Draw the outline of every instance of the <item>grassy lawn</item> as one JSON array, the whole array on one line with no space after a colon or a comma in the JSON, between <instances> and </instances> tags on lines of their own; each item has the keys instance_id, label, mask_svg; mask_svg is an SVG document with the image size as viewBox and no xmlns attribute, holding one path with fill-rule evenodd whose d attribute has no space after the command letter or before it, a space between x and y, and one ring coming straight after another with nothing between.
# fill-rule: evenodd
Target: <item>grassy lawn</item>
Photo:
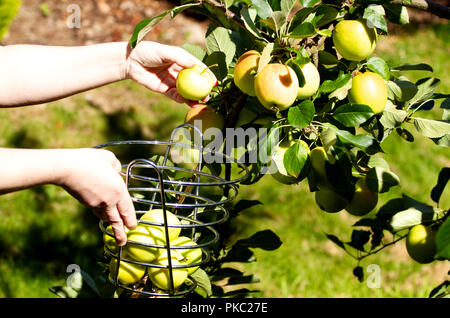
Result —
<instances>
[{"instance_id":1,"label":"grassy lawn","mask_svg":"<svg viewBox=\"0 0 450 318\"><path fill-rule=\"evenodd\" d=\"M449 267L449 262L421 266L408 258L403 243L387 248L384 252L364 260L363 265L376 264L381 272L381 288L369 288L365 282L361 283L351 274L356 262L324 237L324 233L334 234L342 238L349 237L352 225L356 219L344 213L330 215L320 211L314 203L314 198L304 183L297 186L283 186L268 175L255 185L241 187L239 198L258 200L264 204L244 211L234 222L239 238L244 238L259 230L272 229L284 243L278 250L270 252L255 250L258 262L238 266L247 271L256 274L262 281L254 286L262 291L256 296L275 297L426 297L432 288L444 280ZM100 270L96 262L102 259L101 234L96 216L61 189L53 186L42 186L0 197L0 297L55 297L47 288L64 283L69 274L65 271L69 264L77 264L90 274ZM0 112L0 147L56 148L61 147L88 147L114 140L139 139L158 139L167 140L173 128L182 122L187 106L175 104L166 98L147 91L133 82L125 81L48 104L18 109L5 109ZM380 198L380 204L403 193L425 202L430 202L430 192L437 180L437 176L442 166L450 166L450 154L448 149L436 147L431 141L419 136L411 129L415 138L415 143L407 143L394 134L382 145L392 169L401 179L402 187ZM447 31L429 29L412 33L406 36L383 39L376 53L393 65L408 63L428 63L434 67L434 75L442 80L439 92L447 94L450 90ZM450 206L449 188L442 196L442 206ZM436 106L427 116L440 119L441 110ZM411 81L431 74L411 73Z\"/></svg>"}]
</instances>

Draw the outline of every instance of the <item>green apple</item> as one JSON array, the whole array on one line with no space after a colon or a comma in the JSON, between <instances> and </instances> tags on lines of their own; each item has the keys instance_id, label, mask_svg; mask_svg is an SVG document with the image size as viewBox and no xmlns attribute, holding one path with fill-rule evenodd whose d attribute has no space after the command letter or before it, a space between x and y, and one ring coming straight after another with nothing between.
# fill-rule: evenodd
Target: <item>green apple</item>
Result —
<instances>
[{"instance_id":1,"label":"green apple","mask_svg":"<svg viewBox=\"0 0 450 318\"><path fill-rule=\"evenodd\" d=\"M266 108L273 111L281 111L290 107L295 101L297 97L299 85L298 78L293 69L287 65L279 63L268 63L255 77L255 93L260 103Z\"/></svg>"},{"instance_id":2,"label":"green apple","mask_svg":"<svg viewBox=\"0 0 450 318\"><path fill-rule=\"evenodd\" d=\"M168 267L169 261L167 250L164 250L154 263L155 265L166 266L163 268L149 267L148 272L149 278L155 286L161 289L166 290L170 290L171 287L170 270ZM188 274L187 268L172 268L173 284L174 289L178 288L184 283L187 278ZM171 262L172 266L185 265L184 258L181 254L173 250L172 249L170 253L171 257Z\"/></svg>"},{"instance_id":3,"label":"green apple","mask_svg":"<svg viewBox=\"0 0 450 318\"><path fill-rule=\"evenodd\" d=\"M180 95L186 99L195 101L202 100L209 95L214 86L216 82L212 75L209 73L208 68L203 67L199 65L195 65L190 68L186 68L180 71L177 77L176 82L176 87Z\"/></svg>"},{"instance_id":4,"label":"green apple","mask_svg":"<svg viewBox=\"0 0 450 318\"><path fill-rule=\"evenodd\" d=\"M176 251L180 253L184 258L185 262L190 265L200 263L202 260L202 248L190 248L188 249L176 249ZM194 241L189 238L184 236L181 236L176 239L170 242L172 246L192 246L194 247L198 245ZM198 269L198 265L194 267L187 268L188 274L189 276Z\"/></svg>"},{"instance_id":5,"label":"green apple","mask_svg":"<svg viewBox=\"0 0 450 318\"><path fill-rule=\"evenodd\" d=\"M250 96L256 96L254 85L255 77L260 57L261 56L259 52L255 50L250 50L241 55L238 60L235 67L234 72L233 79L236 86L244 93Z\"/></svg>"},{"instance_id":6,"label":"green apple","mask_svg":"<svg viewBox=\"0 0 450 318\"><path fill-rule=\"evenodd\" d=\"M310 151L310 156L311 164L314 175L314 181L318 188L322 190L326 189L330 190L332 187L327 178L326 171L326 162L328 161L328 157L324 147L320 146L317 146Z\"/></svg>"},{"instance_id":7,"label":"green apple","mask_svg":"<svg viewBox=\"0 0 450 318\"><path fill-rule=\"evenodd\" d=\"M362 216L367 214L375 208L377 204L378 200L378 195L369 189L366 184L364 176L357 180L355 187L355 192L349 204L345 209L349 213L355 216Z\"/></svg>"},{"instance_id":8,"label":"green apple","mask_svg":"<svg viewBox=\"0 0 450 318\"><path fill-rule=\"evenodd\" d=\"M145 263L151 263L158 257L160 252L160 248L154 247L145 246L137 244L133 242L151 245L165 245L165 239L163 230L155 229L149 230L148 226L143 224L139 224L136 228L128 232L127 239L127 243L124 248L125 252L134 260Z\"/></svg>"},{"instance_id":9,"label":"green apple","mask_svg":"<svg viewBox=\"0 0 450 318\"><path fill-rule=\"evenodd\" d=\"M111 225L110 225L106 227L106 233L103 233L103 241L105 246L105 250L106 252L106 248L110 250L109 251L115 254L118 252L118 246L116 245L116 241L114 237L110 235L114 235L113 230ZM126 233L130 232L129 231L128 228L124 227Z\"/></svg>"},{"instance_id":10,"label":"green apple","mask_svg":"<svg viewBox=\"0 0 450 318\"><path fill-rule=\"evenodd\" d=\"M376 29L368 27L365 21L359 20L344 20L337 23L333 31L332 38L335 47L337 51L341 56L350 61L362 61L371 55L376 47L377 37Z\"/></svg>"},{"instance_id":11,"label":"green apple","mask_svg":"<svg viewBox=\"0 0 450 318\"><path fill-rule=\"evenodd\" d=\"M342 196L336 192L331 190L320 190L315 192L315 199L316 203L322 210L330 213L334 213L338 212L342 210L347 206L349 202Z\"/></svg>"},{"instance_id":12,"label":"green apple","mask_svg":"<svg viewBox=\"0 0 450 318\"><path fill-rule=\"evenodd\" d=\"M436 244L436 231L430 227L420 224L412 227L409 232L406 238L406 245L407 251L410 257L417 262L423 264L431 263L434 259L435 254L437 249Z\"/></svg>"},{"instance_id":13,"label":"green apple","mask_svg":"<svg viewBox=\"0 0 450 318\"><path fill-rule=\"evenodd\" d=\"M146 271L146 267L144 266L131 263L121 260L119 268L118 275L119 282L125 285L129 285L134 284L141 280L144 276ZM118 261L113 257L110 262L109 269L109 277L114 283L116 278L117 272L117 265Z\"/></svg>"},{"instance_id":14,"label":"green apple","mask_svg":"<svg viewBox=\"0 0 450 318\"><path fill-rule=\"evenodd\" d=\"M140 217L140 221L143 221L160 224L164 224L164 213L162 209L154 209L150 210ZM165 243L166 241L165 229L164 225L152 225L140 223L145 226L149 232L153 233L154 236L158 238L160 234ZM167 210L166 209L166 213L168 225L173 225L177 226L182 224L176 215ZM170 242L171 241L177 238L181 231L181 227L168 227L168 233ZM164 233L161 235L160 232Z\"/></svg>"},{"instance_id":15,"label":"green apple","mask_svg":"<svg viewBox=\"0 0 450 318\"><path fill-rule=\"evenodd\" d=\"M364 73L360 73L353 77L352 82L352 86L349 91L348 98L351 104L361 104L368 105L372 109L374 113L379 113L383 111L387 102L388 95L388 91L387 86L383 78L379 75L375 73L368 71Z\"/></svg>"},{"instance_id":16,"label":"green apple","mask_svg":"<svg viewBox=\"0 0 450 318\"><path fill-rule=\"evenodd\" d=\"M299 86L297 96L298 99L305 99L310 97L316 93L320 85L320 75L317 69L313 63L309 62L310 63L305 64L300 67L304 78L304 82L302 86Z\"/></svg>"}]
</instances>

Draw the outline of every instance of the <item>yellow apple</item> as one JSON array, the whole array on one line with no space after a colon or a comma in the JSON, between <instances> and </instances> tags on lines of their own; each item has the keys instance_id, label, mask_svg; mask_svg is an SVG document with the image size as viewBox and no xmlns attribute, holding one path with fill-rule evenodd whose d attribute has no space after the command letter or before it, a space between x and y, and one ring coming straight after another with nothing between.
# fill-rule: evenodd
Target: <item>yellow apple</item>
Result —
<instances>
[{"instance_id":1,"label":"yellow apple","mask_svg":"<svg viewBox=\"0 0 450 318\"><path fill-rule=\"evenodd\" d=\"M163 251L154 264L157 265L166 266L163 268L149 267L148 270L149 277L153 284L157 287L164 290L170 290L171 286L170 269L168 268L169 260L167 251ZM188 274L187 268L173 268L172 271L173 281L173 285L174 289L178 288L184 283L187 278ZM179 253L173 250L170 251L171 257L171 262L172 266L186 265L185 264L183 256Z\"/></svg>"},{"instance_id":2,"label":"yellow apple","mask_svg":"<svg viewBox=\"0 0 450 318\"><path fill-rule=\"evenodd\" d=\"M108 248L110 252L114 253L114 254L118 252L118 246L116 245L116 241L114 237L109 235L110 234L114 235L113 230L111 225L108 225L106 228L106 233L103 233L103 240L105 247L105 252L107 247L107 250ZM124 227L126 233L130 232L129 231L128 228Z\"/></svg>"},{"instance_id":3,"label":"yellow apple","mask_svg":"<svg viewBox=\"0 0 450 318\"><path fill-rule=\"evenodd\" d=\"M158 256L160 252L160 248L154 247L145 246L137 244L133 242L151 245L165 245L165 239L163 231L158 229L154 229L151 231L149 231L148 226L143 224L139 224L136 228L128 232L127 239L127 243L124 248L125 252L134 260L145 263L150 263L154 261Z\"/></svg>"},{"instance_id":4,"label":"yellow apple","mask_svg":"<svg viewBox=\"0 0 450 318\"><path fill-rule=\"evenodd\" d=\"M297 96L298 99L305 99L310 97L316 93L320 85L320 75L317 69L313 63L309 62L310 63L305 64L300 67L304 78L304 82L302 86L299 86Z\"/></svg>"},{"instance_id":5,"label":"yellow apple","mask_svg":"<svg viewBox=\"0 0 450 318\"><path fill-rule=\"evenodd\" d=\"M255 92L258 99L261 104L268 109L274 111L281 111L290 107L296 100L298 92L299 84L297 76L292 68L287 65L279 63L269 63L255 76Z\"/></svg>"},{"instance_id":6,"label":"yellow apple","mask_svg":"<svg viewBox=\"0 0 450 318\"><path fill-rule=\"evenodd\" d=\"M146 267L144 266L131 263L121 260L118 272L118 278L119 282L125 285L129 285L134 284L141 280L144 276L146 271ZM109 276L110 280L115 281L117 273L117 265L118 261L113 257L110 262L109 269Z\"/></svg>"},{"instance_id":7,"label":"yellow apple","mask_svg":"<svg viewBox=\"0 0 450 318\"><path fill-rule=\"evenodd\" d=\"M140 221L144 221L159 224L164 224L164 213L162 209L154 209L150 210L140 217ZM166 241L165 229L164 225L153 225L142 223L139 224L144 225L149 232L152 232L155 237L159 237L161 231L163 234L161 237L165 243ZM168 225L181 225L180 221L176 215L167 210L166 209L166 213ZM168 227L169 241L173 240L177 238L181 231L181 227Z\"/></svg>"},{"instance_id":8,"label":"yellow apple","mask_svg":"<svg viewBox=\"0 0 450 318\"><path fill-rule=\"evenodd\" d=\"M177 77L176 82L176 87L180 95L186 99L195 101L202 100L209 95L214 86L216 81L206 68L199 65L195 65L190 68L186 68L180 71Z\"/></svg>"},{"instance_id":9,"label":"yellow apple","mask_svg":"<svg viewBox=\"0 0 450 318\"><path fill-rule=\"evenodd\" d=\"M365 21L359 20L343 20L338 23L333 31L332 38L335 47L337 51L341 56L350 61L362 61L372 54L376 46L377 38L376 29L368 27Z\"/></svg>"},{"instance_id":10,"label":"yellow apple","mask_svg":"<svg viewBox=\"0 0 450 318\"><path fill-rule=\"evenodd\" d=\"M355 187L355 192L349 204L345 209L349 213L355 216L362 216L367 214L375 208L377 204L378 200L378 194L370 190L367 186L364 179L366 178L362 177L357 180Z\"/></svg>"},{"instance_id":11,"label":"yellow apple","mask_svg":"<svg viewBox=\"0 0 450 318\"><path fill-rule=\"evenodd\" d=\"M436 245L436 231L431 228L431 227L420 224L412 227L409 232L406 239L406 245L407 251L410 257L417 262L423 264L431 263L434 259L434 256L437 250Z\"/></svg>"},{"instance_id":12,"label":"yellow apple","mask_svg":"<svg viewBox=\"0 0 450 318\"><path fill-rule=\"evenodd\" d=\"M387 102L388 94L387 86L383 78L379 75L375 73L368 71L364 73L360 73L353 77L352 82L352 86L349 91L348 98L351 104L361 104L368 105L372 109L374 113L379 113L383 111Z\"/></svg>"},{"instance_id":13,"label":"yellow apple","mask_svg":"<svg viewBox=\"0 0 450 318\"><path fill-rule=\"evenodd\" d=\"M200 263L202 260L202 252L201 248L190 248L186 249L176 249L176 251L182 255L186 263L190 265ZM184 236L181 236L176 239L170 242L172 246L181 246L194 247L198 245L195 242L189 238ZM186 268L189 276L198 269L198 265L193 267Z\"/></svg>"},{"instance_id":14,"label":"yellow apple","mask_svg":"<svg viewBox=\"0 0 450 318\"><path fill-rule=\"evenodd\" d=\"M254 86L254 80L260 57L260 53L255 50L250 50L241 55L236 64L233 77L235 85L244 93L250 96L256 96Z\"/></svg>"}]
</instances>

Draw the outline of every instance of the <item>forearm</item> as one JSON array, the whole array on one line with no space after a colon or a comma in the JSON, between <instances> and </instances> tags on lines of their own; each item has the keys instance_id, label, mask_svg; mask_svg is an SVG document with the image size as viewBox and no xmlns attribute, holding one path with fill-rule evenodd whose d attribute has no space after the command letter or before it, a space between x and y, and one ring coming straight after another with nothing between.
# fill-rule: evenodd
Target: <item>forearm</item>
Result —
<instances>
[{"instance_id":1,"label":"forearm","mask_svg":"<svg viewBox=\"0 0 450 318\"><path fill-rule=\"evenodd\" d=\"M12 107L43 103L72 95L84 91L125 79L127 75L127 42L115 42L88 46L70 47L40 46L34 45L13 45L0 48L0 107Z\"/></svg>"},{"instance_id":2,"label":"forearm","mask_svg":"<svg viewBox=\"0 0 450 318\"><path fill-rule=\"evenodd\" d=\"M0 148L0 194L16 191L35 186L45 184L59 184L60 180L64 177L64 170L61 166L61 163L64 163L64 158L70 150L58 149L41 149L37 150L31 149L14 149Z\"/></svg>"}]
</instances>

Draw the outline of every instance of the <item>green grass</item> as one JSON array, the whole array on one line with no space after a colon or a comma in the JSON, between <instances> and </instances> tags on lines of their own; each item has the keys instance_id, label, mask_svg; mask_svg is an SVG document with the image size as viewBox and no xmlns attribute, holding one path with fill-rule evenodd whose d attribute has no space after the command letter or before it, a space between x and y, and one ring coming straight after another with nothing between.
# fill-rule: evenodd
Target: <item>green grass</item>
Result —
<instances>
[{"instance_id":1,"label":"green grass","mask_svg":"<svg viewBox=\"0 0 450 318\"><path fill-rule=\"evenodd\" d=\"M449 263L439 263L421 266L409 260L402 242L362 261L364 268L372 263L380 267L381 287L377 289L369 288L366 282L361 283L351 274L356 262L327 239L324 234L328 232L344 239L349 237L352 225L357 219L344 213L328 214L319 210L305 183L295 186L281 185L268 175L258 183L240 188L239 198L258 200L264 203L242 212L233 222L236 229L236 238L245 238L260 230L270 229L278 235L283 243L276 251L255 250L257 262L237 266L249 273L255 273L262 281L253 287L262 291L256 296L277 297L426 297L432 288L445 279ZM61 189L54 186L42 186L0 197L0 297L56 297L47 290L51 286L63 284L69 275L66 271L68 264L77 264L88 273L97 273L100 269L97 262L102 260L101 232L98 228L98 220L92 213ZM152 93L132 82L126 81L44 105L15 109L0 110L0 146L43 148L66 147L89 147L109 141L131 139L156 139L167 140L173 128L182 122L187 106L172 103L166 98ZM382 145L392 169L401 179L402 187L380 197L380 205L389 199L404 193L424 202L430 202L430 191L436 182L438 173L443 166L450 166L450 157L448 149L436 147L432 142L416 134L414 143L408 143L393 134ZM450 49L443 38L447 33L438 28L418 32L392 40L384 39L376 53L393 65L425 62L433 66L435 74L411 73L411 80L433 75L441 79L440 93L448 93L450 87L448 54ZM423 115L439 118L442 112L436 105L434 110ZM450 206L449 189L443 194L442 206ZM365 272L365 278L370 277L370 273Z\"/></svg>"}]
</instances>

